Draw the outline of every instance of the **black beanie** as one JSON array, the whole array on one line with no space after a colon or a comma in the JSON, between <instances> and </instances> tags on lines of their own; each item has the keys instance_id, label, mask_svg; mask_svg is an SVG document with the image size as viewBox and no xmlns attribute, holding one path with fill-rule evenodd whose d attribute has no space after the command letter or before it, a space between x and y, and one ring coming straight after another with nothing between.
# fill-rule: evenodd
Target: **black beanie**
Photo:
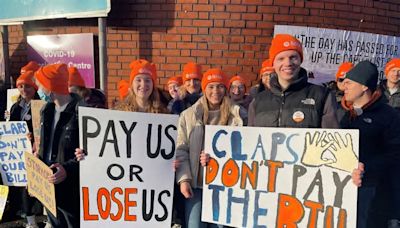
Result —
<instances>
[{"instance_id":1,"label":"black beanie","mask_svg":"<svg viewBox=\"0 0 400 228\"><path fill-rule=\"evenodd\" d=\"M347 72L345 78L355 81L361 84L367 86L372 92L376 89L378 81L378 73L377 66L369 61L362 61L355 65L351 70Z\"/></svg>"}]
</instances>

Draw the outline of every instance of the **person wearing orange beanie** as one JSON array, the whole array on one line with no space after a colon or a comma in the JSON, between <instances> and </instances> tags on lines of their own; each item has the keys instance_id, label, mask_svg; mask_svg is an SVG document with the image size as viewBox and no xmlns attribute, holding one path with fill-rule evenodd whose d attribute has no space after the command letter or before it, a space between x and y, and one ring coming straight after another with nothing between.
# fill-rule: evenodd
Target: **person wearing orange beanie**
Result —
<instances>
[{"instance_id":1,"label":"person wearing orange beanie","mask_svg":"<svg viewBox=\"0 0 400 228\"><path fill-rule=\"evenodd\" d=\"M246 95L246 82L244 78L239 75L235 75L237 76L234 76L230 79L228 84L229 92L229 96L234 103L240 105L244 105L243 103L245 99Z\"/></svg>"},{"instance_id":2,"label":"person wearing orange beanie","mask_svg":"<svg viewBox=\"0 0 400 228\"><path fill-rule=\"evenodd\" d=\"M27 64L20 69L20 73L21 75L28 71L33 71L33 72L37 71L40 67L40 66L37 62L33 61L29 61L31 62L27 62L29 63Z\"/></svg>"},{"instance_id":3,"label":"person wearing orange beanie","mask_svg":"<svg viewBox=\"0 0 400 228\"><path fill-rule=\"evenodd\" d=\"M265 89L269 89L270 85L269 82L271 77L276 76L275 73L272 63L270 59L267 59L263 61L262 66L259 72L259 76L257 84L251 87L249 93L252 98L253 98L259 93L265 90Z\"/></svg>"},{"instance_id":4,"label":"person wearing orange beanie","mask_svg":"<svg viewBox=\"0 0 400 228\"><path fill-rule=\"evenodd\" d=\"M74 86L82 87L86 87L85 82L81 75L79 71L76 67L72 66L73 67L68 67L69 77L68 83L69 87Z\"/></svg>"},{"instance_id":5,"label":"person wearing orange beanie","mask_svg":"<svg viewBox=\"0 0 400 228\"><path fill-rule=\"evenodd\" d=\"M131 70L130 77L130 85L137 76L142 75L147 75L149 79L151 79L153 84L156 85L157 75L155 64L143 59L139 59L139 60L132 61L129 66Z\"/></svg>"},{"instance_id":6,"label":"person wearing orange beanie","mask_svg":"<svg viewBox=\"0 0 400 228\"><path fill-rule=\"evenodd\" d=\"M155 64L148 61L144 59L139 59L131 62L129 66L131 70L130 74L129 87L129 92L126 98L116 104L115 109L123 111L145 112L156 113L168 113L168 111L165 104L161 102L159 92L156 86L157 78L157 72Z\"/></svg>"},{"instance_id":7,"label":"person wearing orange beanie","mask_svg":"<svg viewBox=\"0 0 400 228\"><path fill-rule=\"evenodd\" d=\"M38 88L37 87L34 81L34 71L26 71L17 78L16 85L18 90L20 94L16 103L11 107L10 112L6 111L6 115L9 116L9 121L25 121L28 127L31 140L31 144L34 145L34 139L32 121L31 105L31 101L39 98L36 92ZM27 189L21 188L15 189L15 187L10 187L10 191L20 193L22 198L22 210L26 215L27 222L28 226L34 227L38 227L34 211L35 209L40 203L36 198L29 196ZM16 205L14 197L9 197L10 205Z\"/></svg>"},{"instance_id":8,"label":"person wearing orange beanie","mask_svg":"<svg viewBox=\"0 0 400 228\"><path fill-rule=\"evenodd\" d=\"M37 92L38 88L34 81L34 72L32 71L26 71L26 72L22 74L17 78L16 83L17 88L23 85L28 85L34 88L35 92L36 90Z\"/></svg>"},{"instance_id":9,"label":"person wearing orange beanie","mask_svg":"<svg viewBox=\"0 0 400 228\"><path fill-rule=\"evenodd\" d=\"M95 88L86 88L85 82L79 71L76 67L72 66L73 67L68 67L69 78L68 83L68 89L70 93L74 93L80 96L85 102L87 106L87 107L102 108L106 108L106 98L103 91L100 90Z\"/></svg>"},{"instance_id":10,"label":"person wearing orange beanie","mask_svg":"<svg viewBox=\"0 0 400 228\"><path fill-rule=\"evenodd\" d=\"M235 102L242 101L245 96L246 90L246 83L244 79L239 75L235 75L237 76L234 76L230 79L228 84L229 86L229 95L232 101Z\"/></svg>"},{"instance_id":11,"label":"person wearing orange beanie","mask_svg":"<svg viewBox=\"0 0 400 228\"><path fill-rule=\"evenodd\" d=\"M198 99L202 96L201 89L201 79L202 81L201 65L192 62L186 63L183 68L182 77L183 86L181 86L178 92L179 97L170 105L172 114L179 114L186 109L196 103Z\"/></svg>"},{"instance_id":12,"label":"person wearing orange beanie","mask_svg":"<svg viewBox=\"0 0 400 228\"><path fill-rule=\"evenodd\" d=\"M343 96L344 87L343 82L344 78L345 80L346 73L352 69L354 65L350 62L343 62L339 67L335 76L336 86L337 86L336 93L336 100L340 102Z\"/></svg>"},{"instance_id":13,"label":"person wearing orange beanie","mask_svg":"<svg viewBox=\"0 0 400 228\"><path fill-rule=\"evenodd\" d=\"M344 78L345 80L346 73L352 69L354 65L350 62L343 62L339 67L335 76L336 80L336 82L343 82ZM343 91L344 88L339 88ZM342 85L341 87L343 87Z\"/></svg>"},{"instance_id":14,"label":"person wearing orange beanie","mask_svg":"<svg viewBox=\"0 0 400 228\"><path fill-rule=\"evenodd\" d=\"M227 88L227 78L223 71L219 69L209 69L204 74L202 78L202 83L203 95L196 103L182 112L179 118L176 157L180 164L176 171L176 178L180 191L185 196L184 205L185 205L186 227L196 228L197 227L207 227L207 223L201 222L202 194L202 183L203 179L202 168L200 165L205 166L209 155L203 151L204 129L204 125L219 125L242 126L243 122L239 112L239 106L232 104L226 92Z\"/></svg>"},{"instance_id":15,"label":"person wearing orange beanie","mask_svg":"<svg viewBox=\"0 0 400 228\"><path fill-rule=\"evenodd\" d=\"M248 121L250 126L271 127L287 127L302 128L307 127L316 128L320 127L327 128L336 128L339 126L336 116L337 105L332 94L324 87L312 84L308 82L307 71L300 66L303 60L302 44L293 36L288 34L277 34L273 39L269 51L269 57L277 77L270 77L270 89L265 90L257 95L249 108L249 119Z\"/></svg>"},{"instance_id":16,"label":"person wearing orange beanie","mask_svg":"<svg viewBox=\"0 0 400 228\"><path fill-rule=\"evenodd\" d=\"M178 76L173 76L169 78L168 79L166 87L168 93L172 99L169 100L167 107L170 112L172 111L172 108L175 102L180 101L184 95L183 89L181 87L183 83L182 81L182 77L180 75Z\"/></svg>"},{"instance_id":17,"label":"person wearing orange beanie","mask_svg":"<svg viewBox=\"0 0 400 228\"><path fill-rule=\"evenodd\" d=\"M69 75L67 66L64 64L52 64L39 68L35 73L35 78L38 83L39 91L39 96L41 96L41 91L50 93L54 93L62 95L69 95L68 87L68 83ZM42 95L41 99L44 98L44 100L49 101L49 98L46 98Z\"/></svg>"},{"instance_id":18,"label":"person wearing orange beanie","mask_svg":"<svg viewBox=\"0 0 400 228\"><path fill-rule=\"evenodd\" d=\"M48 102L41 111L41 139L39 151L39 158L54 171L54 174L48 177L49 182L55 186L57 211L57 217L47 210L48 220L53 227L79 227L80 222L79 203L79 165L75 158L74 152L79 146L79 135L78 112L81 98L78 95L68 92L68 69L66 64L51 64L40 68L35 74L36 82L39 88L38 92L41 99Z\"/></svg>"},{"instance_id":19,"label":"person wearing orange beanie","mask_svg":"<svg viewBox=\"0 0 400 228\"><path fill-rule=\"evenodd\" d=\"M127 96L129 92L129 82L126 80L120 80L118 84L119 98L121 101L125 99Z\"/></svg>"},{"instance_id":20,"label":"person wearing orange beanie","mask_svg":"<svg viewBox=\"0 0 400 228\"><path fill-rule=\"evenodd\" d=\"M244 78L238 75L236 75L230 79L228 84L229 90L229 96L233 104L239 105L240 109L240 115L242 118L243 122L245 126L247 125L248 113L248 109L249 105L253 98L250 95L246 94L246 82Z\"/></svg>"},{"instance_id":21,"label":"person wearing orange beanie","mask_svg":"<svg viewBox=\"0 0 400 228\"><path fill-rule=\"evenodd\" d=\"M400 59L398 58L394 58L387 63L384 70L386 78L385 80L382 80L379 87L382 91L384 101L397 110L400 110Z\"/></svg>"},{"instance_id":22,"label":"person wearing orange beanie","mask_svg":"<svg viewBox=\"0 0 400 228\"><path fill-rule=\"evenodd\" d=\"M269 88L269 82L270 78L273 74L275 71L272 65L272 62L269 58L262 63L262 67L260 70L259 76L262 83L265 88Z\"/></svg>"},{"instance_id":23,"label":"person wearing orange beanie","mask_svg":"<svg viewBox=\"0 0 400 228\"><path fill-rule=\"evenodd\" d=\"M182 86L182 78L179 76L172 76L174 77L170 77L167 82L167 88L169 93L173 100L179 96L178 91L180 86Z\"/></svg>"},{"instance_id":24,"label":"person wearing orange beanie","mask_svg":"<svg viewBox=\"0 0 400 228\"><path fill-rule=\"evenodd\" d=\"M198 93L202 92L199 90L201 89L200 84L202 77L201 69L201 65L192 62L188 62L190 63L185 64L183 69L182 76L182 80L184 85L186 89L189 94Z\"/></svg>"}]
</instances>

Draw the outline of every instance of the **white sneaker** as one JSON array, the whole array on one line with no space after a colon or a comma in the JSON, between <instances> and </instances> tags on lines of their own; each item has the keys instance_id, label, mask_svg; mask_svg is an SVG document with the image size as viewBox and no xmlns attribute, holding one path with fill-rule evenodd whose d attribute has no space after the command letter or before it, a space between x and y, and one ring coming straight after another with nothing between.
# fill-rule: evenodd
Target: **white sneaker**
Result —
<instances>
[{"instance_id":1,"label":"white sneaker","mask_svg":"<svg viewBox=\"0 0 400 228\"><path fill-rule=\"evenodd\" d=\"M50 222L49 223L48 221L44 223L46 224L44 228L53 228Z\"/></svg>"},{"instance_id":2,"label":"white sneaker","mask_svg":"<svg viewBox=\"0 0 400 228\"><path fill-rule=\"evenodd\" d=\"M25 228L38 228L40 227L36 224L31 224L29 223L25 225Z\"/></svg>"}]
</instances>

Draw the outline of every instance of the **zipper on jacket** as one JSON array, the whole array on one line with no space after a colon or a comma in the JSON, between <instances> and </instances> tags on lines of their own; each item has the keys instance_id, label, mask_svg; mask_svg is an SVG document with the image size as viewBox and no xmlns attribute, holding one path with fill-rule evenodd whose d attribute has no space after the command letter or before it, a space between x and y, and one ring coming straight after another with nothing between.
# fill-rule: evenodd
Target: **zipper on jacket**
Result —
<instances>
[{"instance_id":1,"label":"zipper on jacket","mask_svg":"<svg viewBox=\"0 0 400 228\"><path fill-rule=\"evenodd\" d=\"M278 127L281 127L281 119L283 106L285 102L285 95L283 91L281 94L281 104L279 110L278 123Z\"/></svg>"}]
</instances>

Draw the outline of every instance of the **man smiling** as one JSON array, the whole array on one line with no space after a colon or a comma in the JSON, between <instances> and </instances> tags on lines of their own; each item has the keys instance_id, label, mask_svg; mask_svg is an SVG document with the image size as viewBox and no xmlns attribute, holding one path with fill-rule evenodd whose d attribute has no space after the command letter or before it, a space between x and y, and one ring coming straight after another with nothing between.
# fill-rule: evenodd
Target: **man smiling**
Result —
<instances>
[{"instance_id":1,"label":"man smiling","mask_svg":"<svg viewBox=\"0 0 400 228\"><path fill-rule=\"evenodd\" d=\"M400 153L400 120L397 112L383 101L381 90L377 88L378 76L378 71L376 66L368 61L362 61L347 73L344 82L344 98L342 105L346 112L340 123L341 127L345 129L359 129L360 133L359 146L359 159L365 166L365 171L362 182L362 187L359 188L358 195L357 228L388 227L399 227L400 212L399 208L400 192L400 181L398 180Z\"/></svg>"},{"instance_id":2,"label":"man smiling","mask_svg":"<svg viewBox=\"0 0 400 228\"><path fill-rule=\"evenodd\" d=\"M327 128L338 128L338 122L336 118L336 105L333 97L326 88L309 83L306 70L300 67L303 60L302 44L293 36L286 34L277 34L273 40L269 52L269 56L277 77L270 78L270 89L262 92L257 95L249 108L249 125L265 127L284 127L307 128L316 128L320 127Z\"/></svg>"}]
</instances>

